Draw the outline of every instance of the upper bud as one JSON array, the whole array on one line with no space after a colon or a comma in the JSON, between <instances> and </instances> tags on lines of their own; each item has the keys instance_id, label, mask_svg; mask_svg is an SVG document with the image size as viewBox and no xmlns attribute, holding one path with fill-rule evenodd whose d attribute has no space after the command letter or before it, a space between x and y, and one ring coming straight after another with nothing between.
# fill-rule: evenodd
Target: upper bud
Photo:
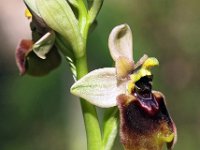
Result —
<instances>
[{"instance_id":1,"label":"upper bud","mask_svg":"<svg viewBox=\"0 0 200 150\"><path fill-rule=\"evenodd\" d=\"M83 50L84 40L80 32L79 27L78 21L75 16L71 8L66 0L41 0L37 0L36 3L37 8L42 18L48 26L58 33L63 36L66 41L66 42L70 44L73 50L75 55L77 58L82 56L86 53Z\"/></svg>"}]
</instances>

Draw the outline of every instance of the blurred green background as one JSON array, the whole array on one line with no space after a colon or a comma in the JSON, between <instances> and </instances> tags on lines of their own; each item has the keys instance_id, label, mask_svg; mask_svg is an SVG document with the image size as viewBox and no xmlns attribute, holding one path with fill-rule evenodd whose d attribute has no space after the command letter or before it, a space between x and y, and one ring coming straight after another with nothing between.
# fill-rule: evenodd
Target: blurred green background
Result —
<instances>
[{"instance_id":1,"label":"blurred green background","mask_svg":"<svg viewBox=\"0 0 200 150\"><path fill-rule=\"evenodd\" d=\"M160 62L160 66L154 69L154 89L161 91L165 93L169 110L177 126L178 132L178 141L174 149L177 150L199 150L200 142L200 111L199 107L200 91L200 80L199 76L200 70L200 52L200 8L200 1L194 0L122 0L105 0L103 7L98 17L98 26L94 32L90 35L88 46L88 57L90 70L97 68L113 65L113 63L108 51L107 42L109 33L114 26L123 23L128 23L133 30L134 44L134 59L137 61L144 53L158 58ZM16 0L1 0L0 11L0 42L1 46L0 51L0 150L86 150L86 141L79 101L69 93L69 89L73 82L68 65L64 60L60 67L45 77L38 78L25 75L22 77L19 76L14 57L16 44L23 38L30 38L29 22L24 16L25 7L22 1ZM122 150L117 138L114 150Z\"/></svg>"}]
</instances>

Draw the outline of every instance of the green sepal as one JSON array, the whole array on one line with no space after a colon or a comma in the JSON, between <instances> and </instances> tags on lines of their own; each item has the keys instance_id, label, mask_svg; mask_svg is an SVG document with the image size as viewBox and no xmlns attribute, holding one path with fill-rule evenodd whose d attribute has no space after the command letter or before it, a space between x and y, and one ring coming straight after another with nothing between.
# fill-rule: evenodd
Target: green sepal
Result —
<instances>
[{"instance_id":1,"label":"green sepal","mask_svg":"<svg viewBox=\"0 0 200 150\"><path fill-rule=\"evenodd\" d=\"M77 0L68 0L68 2L76 8L78 8L78 4L79 5Z\"/></svg>"},{"instance_id":2,"label":"green sepal","mask_svg":"<svg viewBox=\"0 0 200 150\"><path fill-rule=\"evenodd\" d=\"M105 0L87 0L88 4L89 11L88 12L88 19L90 24L92 24L97 16L101 8L104 1Z\"/></svg>"},{"instance_id":3,"label":"green sepal","mask_svg":"<svg viewBox=\"0 0 200 150\"><path fill-rule=\"evenodd\" d=\"M106 109L104 113L103 124L103 144L104 150L111 150L113 146L115 140L118 132L119 115L119 112L117 107L116 107L111 107L113 108Z\"/></svg>"},{"instance_id":4,"label":"green sepal","mask_svg":"<svg viewBox=\"0 0 200 150\"><path fill-rule=\"evenodd\" d=\"M100 68L102 69L97 69L92 71L83 77L73 84L70 90L72 94L73 94L79 97L83 98L92 104L99 107L106 108L112 107L117 105L116 97L120 94L125 92L126 90L124 83L121 83L119 86L116 79L116 72L115 68Z\"/></svg>"},{"instance_id":5,"label":"green sepal","mask_svg":"<svg viewBox=\"0 0 200 150\"><path fill-rule=\"evenodd\" d=\"M51 28L57 32L61 35L62 35L65 40L70 44L74 52L76 58L80 58L81 57L85 54L84 47L84 39L83 39L79 30L79 27L78 22L71 8L66 0L37 0L36 3L38 9L41 16L47 25Z\"/></svg>"}]
</instances>

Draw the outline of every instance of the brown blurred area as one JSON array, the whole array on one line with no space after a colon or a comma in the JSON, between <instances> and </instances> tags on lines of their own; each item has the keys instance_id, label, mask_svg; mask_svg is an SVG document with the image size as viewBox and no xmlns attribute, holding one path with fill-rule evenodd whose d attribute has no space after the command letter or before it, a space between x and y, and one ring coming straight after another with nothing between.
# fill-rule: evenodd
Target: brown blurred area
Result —
<instances>
[{"instance_id":1,"label":"brown blurred area","mask_svg":"<svg viewBox=\"0 0 200 150\"><path fill-rule=\"evenodd\" d=\"M90 35L88 45L88 57L90 69L93 69L113 65L107 46L107 41L109 33L114 26L123 23L128 23L132 29L134 42L134 57L136 62L144 53L157 58L160 62L160 66L154 69L154 89L161 91L165 94L168 107L172 117L177 125L178 135L178 142L174 149L177 150L198 150L200 145L200 110L198 107L200 96L200 80L199 76L200 70L200 43L199 39L200 35L200 16L199 1L193 0L189 1L185 0L153 0L149 1L145 0L126 0L122 1L116 0L106 0L98 17L98 25L94 32ZM39 78L33 77L26 75L20 78L15 62L15 49L19 41L24 38L29 39L31 34L29 27L29 21L24 16L25 5L19 0L1 0L0 11L0 85L0 150L72 150L82 150L86 149L85 136L82 118L80 110L79 102L69 93L69 89L73 81L67 64L64 60L61 66L47 76ZM113 149L118 150L122 149L117 140L116 145Z\"/></svg>"}]
</instances>

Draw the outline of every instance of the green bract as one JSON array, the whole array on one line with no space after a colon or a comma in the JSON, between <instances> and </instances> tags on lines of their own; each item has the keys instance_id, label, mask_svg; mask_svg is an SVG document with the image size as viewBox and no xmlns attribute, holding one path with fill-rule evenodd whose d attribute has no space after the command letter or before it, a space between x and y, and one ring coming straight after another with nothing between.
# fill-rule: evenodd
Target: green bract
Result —
<instances>
[{"instance_id":1,"label":"green bract","mask_svg":"<svg viewBox=\"0 0 200 150\"><path fill-rule=\"evenodd\" d=\"M102 140L104 147L103 147L104 149L102 150L111 150L114 143L114 141L118 132L119 117L118 114L119 113L118 108L114 107L113 108L107 109L106 109L104 113L103 124L103 133L102 131L103 135Z\"/></svg>"},{"instance_id":2,"label":"green bract","mask_svg":"<svg viewBox=\"0 0 200 150\"><path fill-rule=\"evenodd\" d=\"M99 10L100 10L104 0L87 0L89 9L88 16L89 23L92 24L96 17L99 12Z\"/></svg>"},{"instance_id":3,"label":"green bract","mask_svg":"<svg viewBox=\"0 0 200 150\"><path fill-rule=\"evenodd\" d=\"M54 30L64 37L67 42L69 43L74 51L76 57L78 58L84 55L85 53L85 51L83 51L84 40L80 32L79 27L78 21L75 16L71 8L67 2L66 0L37 0L36 3L36 5L38 9L41 16L47 25Z\"/></svg>"}]
</instances>

